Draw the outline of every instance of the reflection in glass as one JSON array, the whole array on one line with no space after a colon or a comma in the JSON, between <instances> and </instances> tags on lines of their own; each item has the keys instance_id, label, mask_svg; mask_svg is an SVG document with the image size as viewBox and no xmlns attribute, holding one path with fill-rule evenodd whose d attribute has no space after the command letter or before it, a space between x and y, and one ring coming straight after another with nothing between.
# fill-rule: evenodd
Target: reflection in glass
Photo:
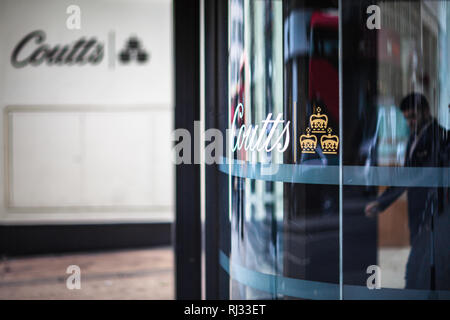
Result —
<instances>
[{"instance_id":1,"label":"reflection in glass","mask_svg":"<svg viewBox=\"0 0 450 320\"><path fill-rule=\"evenodd\" d=\"M274 120L282 111L282 46L281 1L261 1L235 0L230 2L230 120L235 117L235 112L243 111L243 117L238 117L237 130L233 145L239 140L239 129L259 126L258 130L262 130L262 122L272 112ZM282 269L282 234L279 229L283 219L283 183L250 179L233 176L231 183L231 250L230 259L232 263L260 273L278 275ZM282 155L275 149L271 151L246 149L245 145L230 156L238 163L282 163ZM230 290L232 299L260 299L277 298L276 290L269 292L260 291L232 279ZM282 127L276 127L274 137L281 136ZM270 123L263 135L268 137L272 128ZM238 108L241 103L244 110Z\"/></svg>"},{"instance_id":2,"label":"reflection in glass","mask_svg":"<svg viewBox=\"0 0 450 320\"><path fill-rule=\"evenodd\" d=\"M435 180L432 175L424 179L418 179L423 173L421 168L434 170L438 179L448 179L448 172L441 168L449 166L448 112L449 94L440 90L448 86L447 59L440 59L447 54L447 43L450 38L447 29L449 7L446 1L379 1L382 25L380 30L365 29L365 9L369 3L350 3L343 7L343 69L344 165L367 165L368 181L372 178L369 173L372 166L386 167L385 175L399 176L395 186L378 186L376 182L365 187L344 186L343 211L344 284L353 284L364 286L367 278L366 269L370 264L380 265L382 273L382 287L430 290L448 290L450 286L450 238L445 230L449 230L448 186ZM354 254L367 255L364 263L354 264ZM347 298L355 298L349 289ZM370 227L370 221L377 224L376 228ZM366 230L365 236L357 230ZM422 297L438 297L426 294ZM366 218L362 218L361 210Z\"/></svg>"},{"instance_id":3,"label":"reflection in glass","mask_svg":"<svg viewBox=\"0 0 450 320\"><path fill-rule=\"evenodd\" d=\"M232 143L239 141L239 130L261 124L269 114L281 114L285 125L289 125L289 143L283 152L238 148L228 154L232 168L242 168L239 175L229 168L229 220L231 224L230 281L230 298L255 299L326 298L330 299L415 298L448 298L450 287L449 130L450 78L447 65L450 60L450 5L445 1L378 1L382 29L367 29L367 9L374 1L303 1L297 0L275 1L232 0L229 7L229 123L238 114ZM381 269L381 290L368 289L368 272L374 264ZM257 164L268 164L272 168L279 166L282 170L259 176L253 175ZM282 127L275 127L275 137L285 132ZM263 136L268 137L273 126L267 126ZM273 138L267 146L276 146Z\"/></svg>"},{"instance_id":4,"label":"reflection in glass","mask_svg":"<svg viewBox=\"0 0 450 320\"><path fill-rule=\"evenodd\" d=\"M293 124L291 148L284 154L284 162L301 166L333 166L337 167L339 158L337 153L327 152L327 146L324 142L328 135L339 135L339 93L338 61L339 55L337 2L329 1L316 2L294 1L284 1L284 70L285 74L284 93L285 115ZM328 298L339 299L337 287L339 280L339 207L338 186L320 182L321 184L285 183L284 256L284 273L286 277L330 284L330 288L337 289Z\"/></svg>"}]
</instances>

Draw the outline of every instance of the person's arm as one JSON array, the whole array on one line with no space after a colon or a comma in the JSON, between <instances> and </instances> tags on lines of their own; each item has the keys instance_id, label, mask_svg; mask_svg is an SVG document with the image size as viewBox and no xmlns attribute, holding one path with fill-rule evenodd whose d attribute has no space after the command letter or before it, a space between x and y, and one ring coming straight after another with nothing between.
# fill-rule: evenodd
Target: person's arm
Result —
<instances>
[{"instance_id":1,"label":"person's arm","mask_svg":"<svg viewBox=\"0 0 450 320\"><path fill-rule=\"evenodd\" d=\"M388 207L400 197L406 189L406 187L393 187L391 186L384 191L376 200L371 202L367 205L365 209L365 213L367 217L373 217L384 211Z\"/></svg>"},{"instance_id":2,"label":"person's arm","mask_svg":"<svg viewBox=\"0 0 450 320\"><path fill-rule=\"evenodd\" d=\"M380 211L383 211L399 198L404 192L406 189L406 187L391 187L393 186L389 187L378 197L376 201L380 204L379 207Z\"/></svg>"},{"instance_id":3,"label":"person's arm","mask_svg":"<svg viewBox=\"0 0 450 320\"><path fill-rule=\"evenodd\" d=\"M377 199L367 204L365 208L365 215L368 217L374 217L385 210L388 207L400 197L407 188L403 186L399 187L389 186L383 193L377 197ZM411 145L413 141L413 136L411 135L408 141L406 150L405 154L404 167L408 167L411 166L409 155L408 157L410 151Z\"/></svg>"}]
</instances>

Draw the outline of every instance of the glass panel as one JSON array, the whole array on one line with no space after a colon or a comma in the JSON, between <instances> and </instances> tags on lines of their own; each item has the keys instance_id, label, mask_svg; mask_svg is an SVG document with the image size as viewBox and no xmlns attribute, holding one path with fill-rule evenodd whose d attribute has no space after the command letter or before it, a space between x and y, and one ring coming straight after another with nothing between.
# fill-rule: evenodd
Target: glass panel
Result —
<instances>
[{"instance_id":1,"label":"glass panel","mask_svg":"<svg viewBox=\"0 0 450 320\"><path fill-rule=\"evenodd\" d=\"M265 1L233 0L229 8L229 120L231 146L221 171L229 175L229 216L225 217L231 226L230 249L220 255L222 268L230 275L230 297L242 299L450 299L450 282L449 135L450 77L447 72L450 38L446 21L450 18L450 4L445 1L321 1L319 5L312 1Z\"/></svg>"},{"instance_id":2,"label":"glass panel","mask_svg":"<svg viewBox=\"0 0 450 320\"><path fill-rule=\"evenodd\" d=\"M284 273L286 277L311 281L311 293L293 298L318 298L339 299L339 191L338 180L332 178L338 174L339 93L338 62L339 53L338 30L338 12L337 3L331 1L311 2L309 1L284 1L284 67L285 77L284 90L285 116L292 124L292 140L290 147L284 155L284 162L305 173L310 170L315 173L307 177L301 173L295 178L306 178L291 183L285 183L285 204L284 235L285 239L284 262ZM306 284L298 284L303 290ZM314 295L316 289L319 295Z\"/></svg>"},{"instance_id":3,"label":"glass panel","mask_svg":"<svg viewBox=\"0 0 450 320\"><path fill-rule=\"evenodd\" d=\"M338 139L335 133L339 132L338 67L338 13L336 4L323 7L305 6L304 1L251 1L235 0L230 3L229 20L230 44L229 69L231 146L227 165L221 168L229 173L230 196L231 248L229 256L222 252L221 261L230 274L230 297L240 299L339 298L339 214L338 181L335 177L338 167ZM328 167L333 174L313 174ZM329 76L320 76L321 72L328 72ZM317 147L310 145L313 138Z\"/></svg>"},{"instance_id":4,"label":"glass panel","mask_svg":"<svg viewBox=\"0 0 450 320\"><path fill-rule=\"evenodd\" d=\"M282 1L246 1L238 0L231 2L230 7L230 122L236 129L232 142L234 151L231 157L235 167L266 163L282 163L282 154L272 147L277 147L277 143L285 143L277 138L282 136L283 125L272 122L278 114L282 115L283 107L282 48ZM283 239L281 230L283 219L283 184L270 179L257 179L251 176L244 177L232 176L230 184L231 192L231 250L230 259L232 266L241 267L262 277L266 275L278 275L282 270ZM255 284L233 279L230 288L232 299L265 299L277 297L276 289L258 288ZM252 135L249 140L244 141L243 136L252 132L260 134L262 140L270 142L267 148L253 148L258 138ZM273 117L267 118L270 113ZM271 133L273 138L269 141ZM273 169L268 165L268 170Z\"/></svg>"},{"instance_id":5,"label":"glass panel","mask_svg":"<svg viewBox=\"0 0 450 320\"><path fill-rule=\"evenodd\" d=\"M450 218L448 190L449 141L448 137L449 119L448 107L449 103L447 63L450 34L447 29L450 7L448 1L379 1L369 15L367 9L374 1L351 1L342 6L342 39L343 57L342 64L343 94L342 98L343 126L343 263L344 299L385 298L449 298L450 280ZM369 29L367 22L370 16L381 21L380 28ZM367 290L379 284L383 290ZM375 273L369 266L380 267Z\"/></svg>"}]
</instances>

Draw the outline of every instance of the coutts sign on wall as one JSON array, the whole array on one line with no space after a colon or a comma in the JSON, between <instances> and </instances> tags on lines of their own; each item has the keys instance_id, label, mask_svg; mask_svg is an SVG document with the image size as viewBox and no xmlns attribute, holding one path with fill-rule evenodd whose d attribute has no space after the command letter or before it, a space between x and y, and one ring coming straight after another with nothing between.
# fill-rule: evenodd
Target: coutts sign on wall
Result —
<instances>
[{"instance_id":1,"label":"coutts sign on wall","mask_svg":"<svg viewBox=\"0 0 450 320\"><path fill-rule=\"evenodd\" d=\"M90 64L94 65L98 64L103 60L104 54L104 44L100 42L94 37L87 39L83 37L79 39L71 44L61 45L60 44L52 45L45 42L46 38L45 32L41 30L36 30L26 35L15 47L11 56L11 64L18 69L28 65L35 66L39 66L45 62L48 66L55 65L81 65ZM149 55L144 49L136 37L130 37L127 42L124 49L120 51L119 58L122 63L127 63L134 59L139 63L145 63L148 59Z\"/></svg>"}]
</instances>

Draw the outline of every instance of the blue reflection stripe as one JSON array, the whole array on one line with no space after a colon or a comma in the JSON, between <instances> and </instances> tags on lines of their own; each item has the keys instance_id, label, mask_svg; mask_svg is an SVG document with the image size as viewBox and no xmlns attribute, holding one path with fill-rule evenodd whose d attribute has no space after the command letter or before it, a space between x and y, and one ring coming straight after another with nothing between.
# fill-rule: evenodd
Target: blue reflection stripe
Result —
<instances>
[{"instance_id":1,"label":"blue reflection stripe","mask_svg":"<svg viewBox=\"0 0 450 320\"><path fill-rule=\"evenodd\" d=\"M220 264L225 271L229 274L231 278L246 286L269 293L273 295L280 294L293 297L306 299L331 300L335 300L339 298L339 285L337 284L318 282L284 277L257 272L230 262L228 257L220 250Z\"/></svg>"},{"instance_id":2,"label":"blue reflection stripe","mask_svg":"<svg viewBox=\"0 0 450 320\"><path fill-rule=\"evenodd\" d=\"M343 166L343 181L344 185L366 186L395 186L418 187L446 187L450 186L450 167L387 167L365 166ZM219 170L229 175L231 166L231 174L234 176L259 180L274 181L293 183L335 185L339 185L339 166L331 165L277 164L279 165L264 165L260 163L252 163L236 160L229 164L227 159L225 157L219 166Z\"/></svg>"},{"instance_id":3,"label":"blue reflection stripe","mask_svg":"<svg viewBox=\"0 0 450 320\"><path fill-rule=\"evenodd\" d=\"M257 272L231 262L228 256L220 249L219 256L219 261L221 266L228 274L233 279L246 286L269 293L274 296L278 294L302 299L335 300L339 299L339 285L337 284L297 279ZM362 300L370 299L373 300L402 300L406 299L411 300L444 299L450 300L450 291L437 291L383 288L370 290L366 287L350 285L343 285L344 299L353 300L351 299Z\"/></svg>"}]
</instances>

